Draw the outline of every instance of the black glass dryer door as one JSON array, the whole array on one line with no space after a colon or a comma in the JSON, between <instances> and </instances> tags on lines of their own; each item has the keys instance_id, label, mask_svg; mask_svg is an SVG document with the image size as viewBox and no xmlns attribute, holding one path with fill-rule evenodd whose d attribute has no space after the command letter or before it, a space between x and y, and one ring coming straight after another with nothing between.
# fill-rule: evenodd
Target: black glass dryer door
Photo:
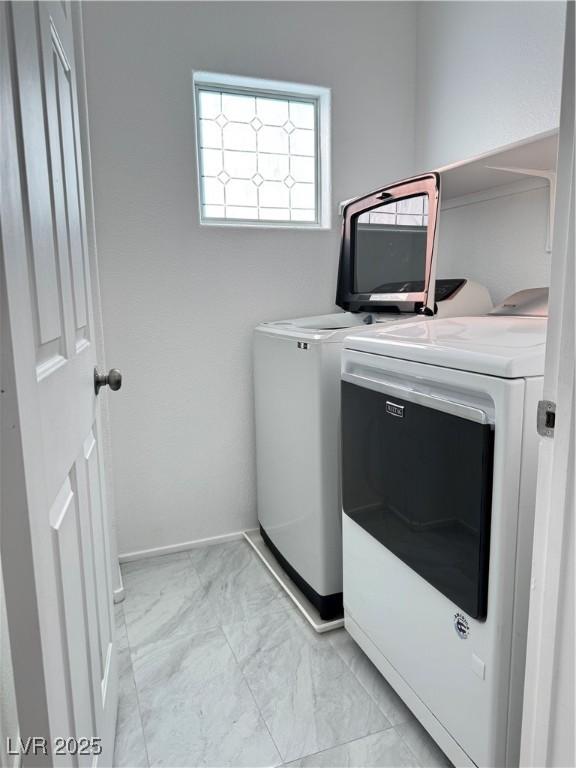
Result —
<instances>
[{"instance_id":1,"label":"black glass dryer door","mask_svg":"<svg viewBox=\"0 0 576 768\"><path fill-rule=\"evenodd\" d=\"M383 392L354 382L354 374L343 374L348 380L342 381L342 475L344 512L405 563L473 618L484 619L487 611L493 431L482 410L390 386Z\"/></svg>"}]
</instances>

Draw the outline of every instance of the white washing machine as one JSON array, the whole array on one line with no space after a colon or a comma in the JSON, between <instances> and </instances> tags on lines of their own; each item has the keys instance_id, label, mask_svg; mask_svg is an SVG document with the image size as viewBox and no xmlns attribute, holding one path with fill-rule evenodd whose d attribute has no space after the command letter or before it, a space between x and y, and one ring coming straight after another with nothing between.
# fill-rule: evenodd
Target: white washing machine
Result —
<instances>
[{"instance_id":1,"label":"white washing machine","mask_svg":"<svg viewBox=\"0 0 576 768\"><path fill-rule=\"evenodd\" d=\"M438 174L430 174L384 188L348 204L345 209L338 284L337 303L345 312L260 324L254 336L254 370L257 464L257 508L261 533L269 549L292 581L282 581L290 593L294 584L318 612L315 619L304 607L303 611L320 632L328 625L321 623L342 615L342 574L340 468L340 355L343 339L355 328L374 323L382 324L416 316L441 317L465 314L483 314L493 306L486 288L466 279L434 280L439 181Z\"/></svg>"},{"instance_id":2,"label":"white washing machine","mask_svg":"<svg viewBox=\"0 0 576 768\"><path fill-rule=\"evenodd\" d=\"M445 319L429 323L415 322L349 335L342 356L342 458L344 602L346 628L393 686L455 765L518 766L535 495L538 438L536 424L537 404L542 392L547 318L547 289L532 289L511 297L488 316Z\"/></svg>"}]
</instances>

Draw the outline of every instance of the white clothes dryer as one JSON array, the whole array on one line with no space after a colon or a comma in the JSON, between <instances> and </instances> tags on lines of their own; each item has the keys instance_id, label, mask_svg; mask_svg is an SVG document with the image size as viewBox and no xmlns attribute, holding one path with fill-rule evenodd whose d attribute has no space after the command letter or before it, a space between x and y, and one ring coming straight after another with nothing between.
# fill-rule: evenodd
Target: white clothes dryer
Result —
<instances>
[{"instance_id":1,"label":"white clothes dryer","mask_svg":"<svg viewBox=\"0 0 576 768\"><path fill-rule=\"evenodd\" d=\"M455 765L518 766L532 543L538 438L536 426L537 404L542 392L547 319L547 290L533 289L510 298L488 316L444 319L429 323L411 322L348 335L342 357L342 460L344 601L346 627Z\"/></svg>"}]
</instances>

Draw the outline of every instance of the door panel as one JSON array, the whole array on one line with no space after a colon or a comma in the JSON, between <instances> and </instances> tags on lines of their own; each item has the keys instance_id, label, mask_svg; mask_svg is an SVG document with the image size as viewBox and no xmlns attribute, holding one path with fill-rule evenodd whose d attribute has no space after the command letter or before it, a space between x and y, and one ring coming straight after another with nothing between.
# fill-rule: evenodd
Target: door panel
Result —
<instances>
[{"instance_id":1,"label":"door panel","mask_svg":"<svg viewBox=\"0 0 576 768\"><path fill-rule=\"evenodd\" d=\"M76 487L78 496L79 516L79 525L84 595L86 605L94 606L97 604L96 589L97 567L94 556L94 544L92 538L92 529L90 509L89 484L87 469L87 451L85 445L76 465ZM92 638L89 665L93 691L97 691L103 675L103 667L100 661L102 654L102 634L96 610L86 611L86 618L87 636ZM93 707L94 732L98 731L99 706L95 703Z\"/></svg>"},{"instance_id":2,"label":"door panel","mask_svg":"<svg viewBox=\"0 0 576 768\"><path fill-rule=\"evenodd\" d=\"M78 578L82 571L79 546L80 542L78 519L79 513L76 496L73 492L71 482L68 477L54 504L50 515L53 534L58 583L59 609L64 621L69 673L69 684L73 723L76 734L94 733L95 724L93 714L90 674L86 652L88 645L85 620L85 597L82 578Z\"/></svg>"},{"instance_id":3,"label":"door panel","mask_svg":"<svg viewBox=\"0 0 576 768\"><path fill-rule=\"evenodd\" d=\"M106 671L109 665L109 660L113 638L113 624L110 597L112 590L109 569L107 565L109 561L109 550L106 530L103 524L104 520L102 498L101 467L99 461L100 454L97 448L96 440L93 432L91 432L84 446L84 459L86 463L86 476L88 487L88 495L89 507L86 511L86 518L90 519L91 526L88 539L92 546L92 560L90 564L95 575L95 604L98 610L99 644L97 656L99 663L100 674L98 680L101 691L104 695L106 688Z\"/></svg>"},{"instance_id":4,"label":"door panel","mask_svg":"<svg viewBox=\"0 0 576 768\"><path fill-rule=\"evenodd\" d=\"M58 287L59 283L50 211L44 203L50 197L50 181L47 150L43 132L37 129L44 123L39 60L34 48L36 43L34 35L25 37L20 34L16 53L18 64L30 74L20 81L19 93L22 137L28 149L25 160L24 173L29 192L28 200L29 212L29 254L32 270L33 305L36 317L37 342L40 362L48 356L43 346L62 337L62 301ZM20 23L19 14L15 14L15 25L18 30ZM51 345L49 354L57 349L59 345Z\"/></svg>"},{"instance_id":5,"label":"door panel","mask_svg":"<svg viewBox=\"0 0 576 768\"><path fill-rule=\"evenodd\" d=\"M63 173L65 181L65 191L68 243L72 269L76 344L80 346L88 340L87 299L87 291L85 271L85 252L81 229L78 187L78 169L75 149L71 71L55 28L51 24L51 34L55 63L55 77L58 100L59 136L63 152Z\"/></svg>"},{"instance_id":6,"label":"door panel","mask_svg":"<svg viewBox=\"0 0 576 768\"><path fill-rule=\"evenodd\" d=\"M19 94L22 140L27 149L24 161L24 176L23 181L31 192L27 199L29 231L28 251L32 300L36 338L37 360L40 378L43 370L51 365L65 353L63 334L63 303L59 287L60 279L53 234L51 212L45 201L50 200L50 180L47 149L43 132L37 129L44 121L39 60L35 48L35 36L24 35L24 29L30 21L15 10L14 17L15 33L19 36L15 52L18 69L27 71L28 76L19 80Z\"/></svg>"}]
</instances>

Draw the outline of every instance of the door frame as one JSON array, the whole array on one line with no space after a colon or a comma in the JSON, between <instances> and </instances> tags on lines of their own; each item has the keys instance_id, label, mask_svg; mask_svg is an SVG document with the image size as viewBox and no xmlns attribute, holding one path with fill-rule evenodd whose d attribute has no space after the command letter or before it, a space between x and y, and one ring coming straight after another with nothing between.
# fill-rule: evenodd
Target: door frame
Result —
<instances>
[{"instance_id":1,"label":"door frame","mask_svg":"<svg viewBox=\"0 0 576 768\"><path fill-rule=\"evenodd\" d=\"M556 422L553 437L542 437L539 450L534 536L520 762L522 766L544 766L553 764L553 746L557 721L563 706L569 710L563 714L572 720L567 727L573 731L574 705L573 691L574 679L565 683L572 692L572 714L569 702L559 703L566 694L559 669L563 642L574 642L573 610L574 584L569 583L570 574L569 559L574 559L574 529L575 361L574 259L575 131L574 123L575 101L574 1L567 5L556 197L551 274L550 299L543 398L556 404Z\"/></svg>"},{"instance_id":2,"label":"door frame","mask_svg":"<svg viewBox=\"0 0 576 768\"><path fill-rule=\"evenodd\" d=\"M26 480L25 460L41 448L25 437L34 434L35 425L41 424L37 408L19 409L19 400L28 385L27 380L16 381L17 359L21 368L28 362L29 350L12 343L10 315L21 316L16 301L8 312L9 301L2 236L0 243L0 553L13 672L19 733L10 736L51 738L48 702L45 693L45 672L39 612L39 594L34 565L34 499L38 491ZM0 127L0 218L2 235L8 233L23 265L19 278L25 281L27 268L26 226L23 208L25 195L22 186L18 139L20 127L15 105L13 28L10 23L11 3L0 3L0 112L3 118ZM84 189L79 201L84 210L90 259L91 294L94 313L94 341L100 366L104 368L105 356L93 202L81 3L71 3L75 55L77 59L77 96ZM104 496L102 500L109 522L113 517L108 393L101 393L96 422L104 444L98 444L103 475ZM110 556L115 602L123 597L114 526L109 523ZM48 758L41 753L18 758L18 763L28 765L45 765ZM9 187L12 194L3 194Z\"/></svg>"}]
</instances>

